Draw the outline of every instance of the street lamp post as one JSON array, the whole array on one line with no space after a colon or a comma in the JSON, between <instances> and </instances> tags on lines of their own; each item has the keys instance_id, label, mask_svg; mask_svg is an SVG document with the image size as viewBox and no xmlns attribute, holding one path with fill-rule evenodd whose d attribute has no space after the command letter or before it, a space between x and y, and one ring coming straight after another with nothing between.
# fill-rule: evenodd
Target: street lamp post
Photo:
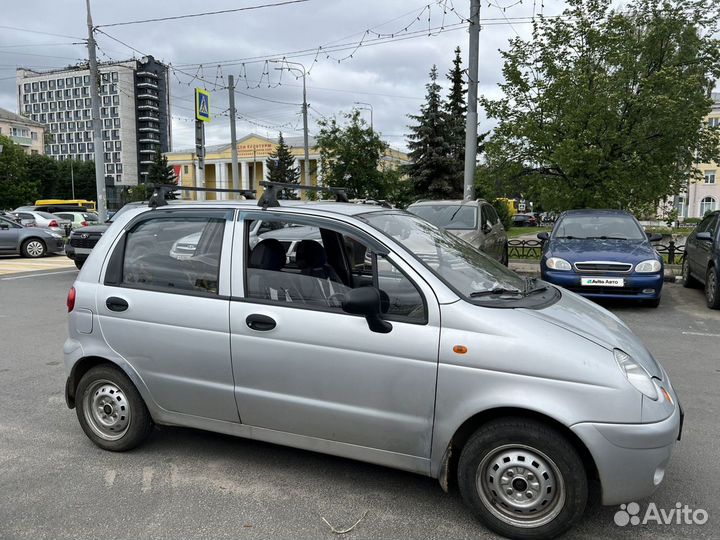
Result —
<instances>
[{"instance_id":1,"label":"street lamp post","mask_svg":"<svg viewBox=\"0 0 720 540\"><path fill-rule=\"evenodd\" d=\"M372 104L365 102L363 102L357 101L353 103L356 105L363 105L367 107L361 107L357 109L365 110L369 110L370 112L370 123L371 131L375 132L374 131L374 127L373 122L374 110Z\"/></svg>"},{"instance_id":2,"label":"street lamp post","mask_svg":"<svg viewBox=\"0 0 720 540\"><path fill-rule=\"evenodd\" d=\"M309 155L308 111L306 85L306 77L307 73L304 65L297 62L292 62L285 60L270 60L274 63L281 63L286 65L275 69L300 72L303 80L303 103L302 107L303 117L304 147L304 185L309 187L311 185L310 178ZM300 66L298 67L292 67L290 66Z\"/></svg>"}]
</instances>

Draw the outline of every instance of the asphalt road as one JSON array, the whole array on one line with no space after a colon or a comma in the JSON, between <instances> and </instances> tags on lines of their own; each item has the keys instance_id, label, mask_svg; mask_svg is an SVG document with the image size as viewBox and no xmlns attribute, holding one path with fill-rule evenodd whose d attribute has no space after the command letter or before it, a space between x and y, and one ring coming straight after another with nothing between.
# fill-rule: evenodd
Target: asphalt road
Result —
<instances>
[{"instance_id":1,"label":"asphalt road","mask_svg":"<svg viewBox=\"0 0 720 540\"><path fill-rule=\"evenodd\" d=\"M145 445L131 453L115 454L99 450L86 438L62 397L65 379L60 351L66 334L65 296L76 274L66 271L59 274L0 277L0 538L333 538L323 518L338 529L349 527L364 516L347 538L494 538L465 509L457 493L444 494L434 480L394 470L288 448L187 429L159 428ZM705 309L701 291L683 289L678 285L666 285L663 303L658 310L614 303L607 306L629 323L668 370L687 412L684 432L661 488L647 501L641 501L642 514L650 501L669 512L678 503L709 512L709 521L703 525L614 525L613 516L618 509L591 505L583 522L568 538L720 538L720 421L720 313Z\"/></svg>"}]
</instances>

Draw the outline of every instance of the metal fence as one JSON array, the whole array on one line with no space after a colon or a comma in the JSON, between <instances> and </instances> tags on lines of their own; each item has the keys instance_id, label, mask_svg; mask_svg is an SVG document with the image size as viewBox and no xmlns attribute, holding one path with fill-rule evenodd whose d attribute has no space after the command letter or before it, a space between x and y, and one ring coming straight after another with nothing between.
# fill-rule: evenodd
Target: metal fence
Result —
<instances>
[{"instance_id":1,"label":"metal fence","mask_svg":"<svg viewBox=\"0 0 720 540\"><path fill-rule=\"evenodd\" d=\"M539 259L542 251L543 241L539 240L527 240L513 239L508 241L508 254L509 258L531 259ZM684 253L685 245L676 245L674 240L670 240L666 245L656 245L655 248L665 260L669 264L680 264Z\"/></svg>"}]
</instances>

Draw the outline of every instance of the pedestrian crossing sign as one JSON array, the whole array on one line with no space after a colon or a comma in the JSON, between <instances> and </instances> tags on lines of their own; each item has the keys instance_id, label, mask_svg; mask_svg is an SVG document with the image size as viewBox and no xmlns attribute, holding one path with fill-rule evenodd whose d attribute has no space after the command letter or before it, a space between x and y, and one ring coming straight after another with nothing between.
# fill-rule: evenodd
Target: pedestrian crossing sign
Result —
<instances>
[{"instance_id":1,"label":"pedestrian crossing sign","mask_svg":"<svg viewBox=\"0 0 720 540\"><path fill-rule=\"evenodd\" d=\"M208 122L210 121L209 105L209 101L210 95L208 91L199 88L195 88L195 111L197 120Z\"/></svg>"}]
</instances>

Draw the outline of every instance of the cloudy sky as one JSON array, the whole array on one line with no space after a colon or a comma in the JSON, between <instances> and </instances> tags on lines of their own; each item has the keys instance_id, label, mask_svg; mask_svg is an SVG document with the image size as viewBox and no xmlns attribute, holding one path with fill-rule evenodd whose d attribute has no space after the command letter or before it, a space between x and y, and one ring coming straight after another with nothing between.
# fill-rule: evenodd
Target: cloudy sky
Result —
<instances>
[{"instance_id":1,"label":"cloudy sky","mask_svg":"<svg viewBox=\"0 0 720 540\"><path fill-rule=\"evenodd\" d=\"M122 0L92 0L94 23L110 36L98 33L99 60L122 60L145 53L174 66L171 83L174 149L193 146L193 86L204 86L213 92L211 105L214 113L221 113L228 108L227 75L233 74L237 81L236 108L245 120L238 122L238 137L251 132L274 136L281 130L288 135L301 135L301 81L264 60L283 57L288 52L305 51L288 58L311 67L307 82L310 107L310 133L317 131L316 119L351 110L355 101L367 102L373 105L375 127L392 146L404 148L409 114L419 111L431 66L436 63L443 76L450 67L455 46L461 46L465 63L468 35L453 7L462 18L469 14L469 0L313 0L294 4L248 11L148 23L101 27L118 23L279 2L283 0ZM84 0L25 0L7 5L0 23L0 107L17 112L15 68L21 66L42 70L66 66L86 59L86 50L81 40L87 35ZM560 14L563 2L534 0L484 0L481 15L484 23L480 40L480 92L492 96L501 78L500 48L506 48L509 38L529 35L529 17L542 11L547 15ZM209 145L229 141L229 117L214 117L205 135ZM378 44L372 40L389 38L393 41ZM491 127L484 119L480 129Z\"/></svg>"}]
</instances>

